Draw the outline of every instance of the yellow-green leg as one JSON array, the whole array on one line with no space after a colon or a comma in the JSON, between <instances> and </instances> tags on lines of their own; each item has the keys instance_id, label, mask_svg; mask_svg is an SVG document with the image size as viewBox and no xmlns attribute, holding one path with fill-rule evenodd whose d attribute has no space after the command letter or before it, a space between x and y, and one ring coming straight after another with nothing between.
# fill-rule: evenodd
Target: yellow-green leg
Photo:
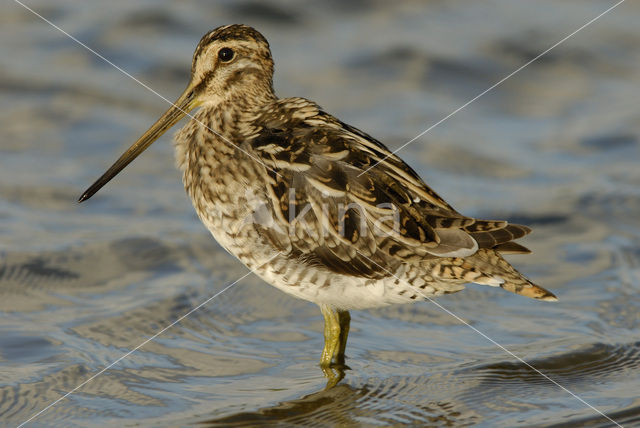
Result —
<instances>
[{"instance_id":1,"label":"yellow-green leg","mask_svg":"<svg viewBox=\"0 0 640 428\"><path fill-rule=\"evenodd\" d=\"M350 316L348 311L339 311L324 305L320 307L325 320L324 327L324 336L325 340L320 365L324 373L329 379L327 386L328 389L336 384L344 377L345 359L344 355L348 336L350 321ZM337 373L332 370L336 369Z\"/></svg>"},{"instance_id":2,"label":"yellow-green leg","mask_svg":"<svg viewBox=\"0 0 640 428\"><path fill-rule=\"evenodd\" d=\"M350 326L350 315L348 311L338 311L338 320L340 328L340 333L338 346L334 355L334 363L341 366L345 366L345 353Z\"/></svg>"}]
</instances>

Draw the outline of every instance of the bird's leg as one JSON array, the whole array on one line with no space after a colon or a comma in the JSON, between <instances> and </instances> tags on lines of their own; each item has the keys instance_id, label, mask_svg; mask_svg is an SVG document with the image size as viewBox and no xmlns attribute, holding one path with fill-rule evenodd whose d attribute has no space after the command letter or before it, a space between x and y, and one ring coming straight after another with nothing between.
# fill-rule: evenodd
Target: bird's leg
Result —
<instances>
[{"instance_id":1,"label":"bird's leg","mask_svg":"<svg viewBox=\"0 0 640 428\"><path fill-rule=\"evenodd\" d=\"M344 354L349 330L350 318L348 311L344 311L336 310L325 305L321 305L321 311L325 319L324 330L324 335L325 341L320 363L321 367L326 368L331 366L333 361L337 365L344 366Z\"/></svg>"},{"instance_id":2,"label":"bird's leg","mask_svg":"<svg viewBox=\"0 0 640 428\"><path fill-rule=\"evenodd\" d=\"M344 376L345 363L345 356L344 356L349 329L350 317L348 311L341 311L322 305L321 310L325 320L324 329L324 333L325 341L320 363L321 368L323 372L328 379L326 389L329 389L336 385Z\"/></svg>"},{"instance_id":3,"label":"bird's leg","mask_svg":"<svg viewBox=\"0 0 640 428\"><path fill-rule=\"evenodd\" d=\"M341 366L345 366L345 352L350 325L350 315L348 311L337 311L338 320L340 328L339 339L339 343L334 356L335 363Z\"/></svg>"},{"instance_id":4,"label":"bird's leg","mask_svg":"<svg viewBox=\"0 0 640 428\"><path fill-rule=\"evenodd\" d=\"M339 344L340 330L340 325L338 320L337 311L325 305L321 305L321 311L324 317L324 346L320 362L320 366L324 369L330 367L335 352Z\"/></svg>"}]
</instances>

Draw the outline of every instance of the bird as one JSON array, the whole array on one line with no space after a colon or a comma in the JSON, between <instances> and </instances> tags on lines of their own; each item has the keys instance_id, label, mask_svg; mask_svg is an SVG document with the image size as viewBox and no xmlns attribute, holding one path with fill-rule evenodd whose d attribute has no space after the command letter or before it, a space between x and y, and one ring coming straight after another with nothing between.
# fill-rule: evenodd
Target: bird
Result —
<instances>
[{"instance_id":1,"label":"bird","mask_svg":"<svg viewBox=\"0 0 640 428\"><path fill-rule=\"evenodd\" d=\"M411 167L378 140L326 112L317 104L305 98L277 98L273 88L274 63L268 41L260 32L249 26L236 24L217 27L203 36L193 54L189 84L171 107L79 198L79 203L91 197L171 127L187 115L189 119L174 137L175 158L186 190L199 217L218 243L266 282L291 295L317 304L324 318L324 345L319 364L333 385L344 376L346 346L350 323L350 311L421 301L462 290L469 283L498 287L519 295L545 301L556 301L554 294L530 281L502 257L506 254L530 254L529 249L513 241L528 234L531 228L501 220L485 220L462 215L429 187Z\"/></svg>"}]
</instances>

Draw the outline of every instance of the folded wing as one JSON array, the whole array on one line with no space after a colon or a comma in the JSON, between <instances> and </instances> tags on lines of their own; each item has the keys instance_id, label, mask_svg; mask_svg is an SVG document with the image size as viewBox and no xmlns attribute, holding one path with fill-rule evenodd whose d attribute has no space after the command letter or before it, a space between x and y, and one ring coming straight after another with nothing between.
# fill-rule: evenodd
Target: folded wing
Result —
<instances>
[{"instance_id":1,"label":"folded wing","mask_svg":"<svg viewBox=\"0 0 640 428\"><path fill-rule=\"evenodd\" d=\"M506 252L528 252L525 248L511 241L527 234L530 230L524 226L508 224L504 221L480 220L461 215L425 184L411 168L375 139L319 110L316 105L302 99L286 99L281 101L282 115L270 114L255 131L255 137L245 144L265 165L264 176L270 208L276 220L273 225L256 224L256 228L282 250L297 254L302 263L323 264L335 272L371 278L389 276L396 265L437 257L467 257L477 252L479 248L490 248Z\"/></svg>"}]
</instances>

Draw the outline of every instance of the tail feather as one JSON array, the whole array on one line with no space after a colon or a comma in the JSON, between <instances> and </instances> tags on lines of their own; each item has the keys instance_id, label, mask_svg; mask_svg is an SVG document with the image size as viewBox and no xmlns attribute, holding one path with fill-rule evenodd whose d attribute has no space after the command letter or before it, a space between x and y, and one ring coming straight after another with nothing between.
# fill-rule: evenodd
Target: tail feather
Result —
<instances>
[{"instance_id":1,"label":"tail feather","mask_svg":"<svg viewBox=\"0 0 640 428\"><path fill-rule=\"evenodd\" d=\"M497 285L504 289L513 293L527 297L545 301L558 301L557 297L549 291L535 284L528 279L507 262L498 252L492 249L481 249L473 257L474 264L477 269L484 273L485 278L490 278L494 281L483 281L479 282L494 286Z\"/></svg>"},{"instance_id":2,"label":"tail feather","mask_svg":"<svg viewBox=\"0 0 640 428\"><path fill-rule=\"evenodd\" d=\"M546 301L558 301L558 298L552 293L544 288L534 284L525 278L522 278L527 282L521 283L506 282L500 285L500 287L510 292L534 299Z\"/></svg>"}]
</instances>

